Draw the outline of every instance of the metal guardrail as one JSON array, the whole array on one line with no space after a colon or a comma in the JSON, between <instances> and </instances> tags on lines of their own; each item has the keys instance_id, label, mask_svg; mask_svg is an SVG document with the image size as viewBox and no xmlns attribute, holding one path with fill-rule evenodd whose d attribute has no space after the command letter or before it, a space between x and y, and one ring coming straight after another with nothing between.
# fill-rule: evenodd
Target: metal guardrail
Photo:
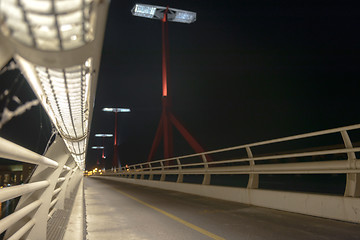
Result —
<instances>
[{"instance_id":1,"label":"metal guardrail","mask_svg":"<svg viewBox=\"0 0 360 240\"><path fill-rule=\"evenodd\" d=\"M0 234L6 230L5 239L46 239L46 230L47 222L56 210L61 209L65 200L78 184L82 176L82 170L80 170L60 137L57 137L53 144L49 148L45 156L40 155L2 138L0 138L0 157L21 162L36 164L37 166L31 178L29 183L0 189L0 202L2 202L21 197L21 198L14 212L0 220Z\"/></svg>"},{"instance_id":2,"label":"metal guardrail","mask_svg":"<svg viewBox=\"0 0 360 240\"><path fill-rule=\"evenodd\" d=\"M249 178L247 188L259 188L259 174L347 174L345 196L354 197L360 197L360 161L356 157L356 153L360 152L360 147L353 147L348 131L360 130L360 124L350 126L320 131L281 138L212 151L160 160L132 165L113 170L108 170L102 173L104 175L119 175L127 177L144 179L148 175L148 180L153 180L154 175L160 175L160 181L165 181L166 175L177 175L177 183L183 182L183 175L190 174L203 175L203 179L202 184L210 184L211 175L218 174L248 174ZM253 150L256 147L260 147L277 143L287 143L292 141L312 138L331 134L340 134L342 139L342 147L335 149L324 149L316 151L310 151L281 154L270 154L254 157ZM246 150L246 156L234 159L226 159L214 161L208 161L214 154L227 153L236 150ZM201 158L201 162L195 163L185 163L186 160L195 157ZM344 155L344 159L338 160L333 160L328 156L339 154ZM298 159L311 156L311 159L304 162ZM319 160L318 156L324 158Z\"/></svg>"}]
</instances>

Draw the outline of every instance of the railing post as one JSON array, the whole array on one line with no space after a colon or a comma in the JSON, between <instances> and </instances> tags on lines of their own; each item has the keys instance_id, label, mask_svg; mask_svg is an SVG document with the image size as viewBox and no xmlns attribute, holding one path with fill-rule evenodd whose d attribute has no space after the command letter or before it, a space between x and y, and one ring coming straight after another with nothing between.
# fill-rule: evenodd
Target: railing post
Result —
<instances>
[{"instance_id":1,"label":"railing post","mask_svg":"<svg viewBox=\"0 0 360 240\"><path fill-rule=\"evenodd\" d=\"M133 178L136 179L137 179L137 173L136 168L137 170L136 166L133 166L134 171Z\"/></svg>"},{"instance_id":2,"label":"railing post","mask_svg":"<svg viewBox=\"0 0 360 240\"><path fill-rule=\"evenodd\" d=\"M178 158L176 159L178 166L178 172L179 170L177 181L175 182L179 183L182 183L183 181L183 174L181 173L182 169L180 159Z\"/></svg>"},{"instance_id":3,"label":"railing post","mask_svg":"<svg viewBox=\"0 0 360 240\"><path fill-rule=\"evenodd\" d=\"M149 173L150 171L149 175L149 179L147 180L153 180L152 167L151 163L149 161L148 165L149 164L150 169Z\"/></svg>"},{"instance_id":4,"label":"railing post","mask_svg":"<svg viewBox=\"0 0 360 240\"><path fill-rule=\"evenodd\" d=\"M167 175L163 173L164 171L164 165L162 160L160 163L161 167L161 171L162 171L160 179L160 181L165 181L166 176Z\"/></svg>"},{"instance_id":5,"label":"railing post","mask_svg":"<svg viewBox=\"0 0 360 240\"><path fill-rule=\"evenodd\" d=\"M252 174L254 173L250 174L249 173L249 178L247 188L250 189L257 189L259 185L259 175L257 174ZM253 155L251 150L250 147L246 147L246 153L247 151L248 158L253 158ZM251 171L253 171L255 163L255 161L254 160L250 160L249 163Z\"/></svg>"},{"instance_id":6,"label":"railing post","mask_svg":"<svg viewBox=\"0 0 360 240\"><path fill-rule=\"evenodd\" d=\"M144 179L144 175L143 166L141 163L140 167L141 171L140 179L143 180Z\"/></svg>"},{"instance_id":7,"label":"railing post","mask_svg":"<svg viewBox=\"0 0 360 240\"><path fill-rule=\"evenodd\" d=\"M69 178L67 183L65 195L65 198L69 198L71 197L71 193L72 189L71 188L73 180L75 177L74 178L74 173L73 169L77 168L76 162L74 160L73 163L68 166L71 168L68 174L69 174Z\"/></svg>"},{"instance_id":8,"label":"railing post","mask_svg":"<svg viewBox=\"0 0 360 240\"><path fill-rule=\"evenodd\" d=\"M204 163L204 166L205 172L202 184L205 185L209 185L211 180L211 174L206 173L208 169L208 165L207 160L205 154L202 154L201 156Z\"/></svg>"},{"instance_id":9,"label":"railing post","mask_svg":"<svg viewBox=\"0 0 360 240\"><path fill-rule=\"evenodd\" d=\"M56 205L55 206L56 209L64 209L65 200L66 196L66 191L68 187L68 183L71 175L71 168L69 169L63 169L64 177L65 177L65 181L62 183L61 190L58 195L58 199L59 199ZM68 162L72 162L75 164L76 164L73 160L71 156L69 156L68 161L67 160L66 165Z\"/></svg>"},{"instance_id":10,"label":"railing post","mask_svg":"<svg viewBox=\"0 0 360 240\"><path fill-rule=\"evenodd\" d=\"M80 180L80 175L79 177L80 172L82 172L76 164L75 163L75 167L70 170L72 172L68 183L67 190L67 194L65 194L69 197L71 197L71 193L74 191L76 186L78 186L78 184Z\"/></svg>"},{"instance_id":11,"label":"railing post","mask_svg":"<svg viewBox=\"0 0 360 240\"><path fill-rule=\"evenodd\" d=\"M347 173L346 186L344 196L351 197L359 197L360 195L360 174L358 173ZM347 152L348 160L348 168L351 169L356 169L356 156L354 152L349 152L348 154ZM346 130L340 132L344 142L345 148L349 149L353 148L351 140Z\"/></svg>"}]
</instances>

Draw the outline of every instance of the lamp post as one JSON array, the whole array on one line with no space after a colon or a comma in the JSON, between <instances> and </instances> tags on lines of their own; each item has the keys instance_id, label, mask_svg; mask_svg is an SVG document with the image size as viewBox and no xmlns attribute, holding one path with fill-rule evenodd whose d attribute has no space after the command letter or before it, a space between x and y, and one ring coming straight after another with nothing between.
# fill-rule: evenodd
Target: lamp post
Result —
<instances>
[{"instance_id":1,"label":"lamp post","mask_svg":"<svg viewBox=\"0 0 360 240\"><path fill-rule=\"evenodd\" d=\"M173 144L171 123L173 124L189 144L197 153L204 152L204 150L201 146L189 132L175 117L170 110L170 95L168 89L168 24L167 26L168 21L173 22L187 23L189 24L196 21L196 13L194 12L165 7L143 4L136 4L131 11L134 16L136 16L160 20L162 21L162 112L159 124L155 136L150 153L148 157L148 161L151 161L160 142L163 136L164 154L164 158L172 157L173 153Z\"/></svg>"},{"instance_id":2,"label":"lamp post","mask_svg":"<svg viewBox=\"0 0 360 240\"><path fill-rule=\"evenodd\" d=\"M95 134L95 137L102 137L103 139L103 146L105 146L104 141L105 137L113 137L113 134ZM105 159L104 147L102 153L102 158Z\"/></svg>"},{"instance_id":3,"label":"lamp post","mask_svg":"<svg viewBox=\"0 0 360 240\"><path fill-rule=\"evenodd\" d=\"M103 150L102 152L104 153L104 146L92 146L91 148L96 150L100 150L98 149ZM97 157L97 165L101 164L100 163ZM104 155L101 157L104 158Z\"/></svg>"},{"instance_id":4,"label":"lamp post","mask_svg":"<svg viewBox=\"0 0 360 240\"><path fill-rule=\"evenodd\" d=\"M128 112L132 111L128 108L103 108L102 110L105 112L114 112L115 114L115 119L114 136L114 153L112 167L115 169L121 166L118 160L118 155L117 138L117 113L119 112L126 113L124 112Z\"/></svg>"}]
</instances>

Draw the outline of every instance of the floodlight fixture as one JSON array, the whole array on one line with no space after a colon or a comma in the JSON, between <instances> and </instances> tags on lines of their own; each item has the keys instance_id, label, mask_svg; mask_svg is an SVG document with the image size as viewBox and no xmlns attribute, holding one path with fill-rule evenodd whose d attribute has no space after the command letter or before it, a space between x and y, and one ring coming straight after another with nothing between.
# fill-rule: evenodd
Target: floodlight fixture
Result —
<instances>
[{"instance_id":1,"label":"floodlight fixture","mask_svg":"<svg viewBox=\"0 0 360 240\"><path fill-rule=\"evenodd\" d=\"M109 112L131 112L131 110L127 108L103 108L102 111Z\"/></svg>"},{"instance_id":2,"label":"floodlight fixture","mask_svg":"<svg viewBox=\"0 0 360 240\"><path fill-rule=\"evenodd\" d=\"M159 6L144 4L135 4L135 5L131 11L134 16L144 17L147 18L154 19L163 20L166 13L167 17L167 21L185 23L192 23L196 21L196 12L194 12L183 10L178 9Z\"/></svg>"},{"instance_id":3,"label":"floodlight fixture","mask_svg":"<svg viewBox=\"0 0 360 240\"><path fill-rule=\"evenodd\" d=\"M95 134L95 137L111 137L114 135L112 134Z\"/></svg>"},{"instance_id":4,"label":"floodlight fixture","mask_svg":"<svg viewBox=\"0 0 360 240\"><path fill-rule=\"evenodd\" d=\"M104 149L104 147L102 146L93 146L90 148L95 149Z\"/></svg>"}]
</instances>

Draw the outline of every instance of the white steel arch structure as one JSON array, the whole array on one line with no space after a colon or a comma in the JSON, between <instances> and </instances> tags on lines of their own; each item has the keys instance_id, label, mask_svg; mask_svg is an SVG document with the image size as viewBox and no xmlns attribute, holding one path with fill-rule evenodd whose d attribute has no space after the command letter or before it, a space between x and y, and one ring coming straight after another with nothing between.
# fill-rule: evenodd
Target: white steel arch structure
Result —
<instances>
[{"instance_id":1,"label":"white steel arch structure","mask_svg":"<svg viewBox=\"0 0 360 240\"><path fill-rule=\"evenodd\" d=\"M14 213L0 220L0 233L6 231L5 239L47 239L47 222L57 210L64 209L64 202L79 185L83 173L93 110L102 47L109 0L0 0L0 69L13 57L56 128L59 134L44 156L35 153L5 139L0 138L0 157L37 165L29 183L17 186L8 187L0 190L0 198L1 202L21 196L20 200Z\"/></svg>"}]
</instances>

